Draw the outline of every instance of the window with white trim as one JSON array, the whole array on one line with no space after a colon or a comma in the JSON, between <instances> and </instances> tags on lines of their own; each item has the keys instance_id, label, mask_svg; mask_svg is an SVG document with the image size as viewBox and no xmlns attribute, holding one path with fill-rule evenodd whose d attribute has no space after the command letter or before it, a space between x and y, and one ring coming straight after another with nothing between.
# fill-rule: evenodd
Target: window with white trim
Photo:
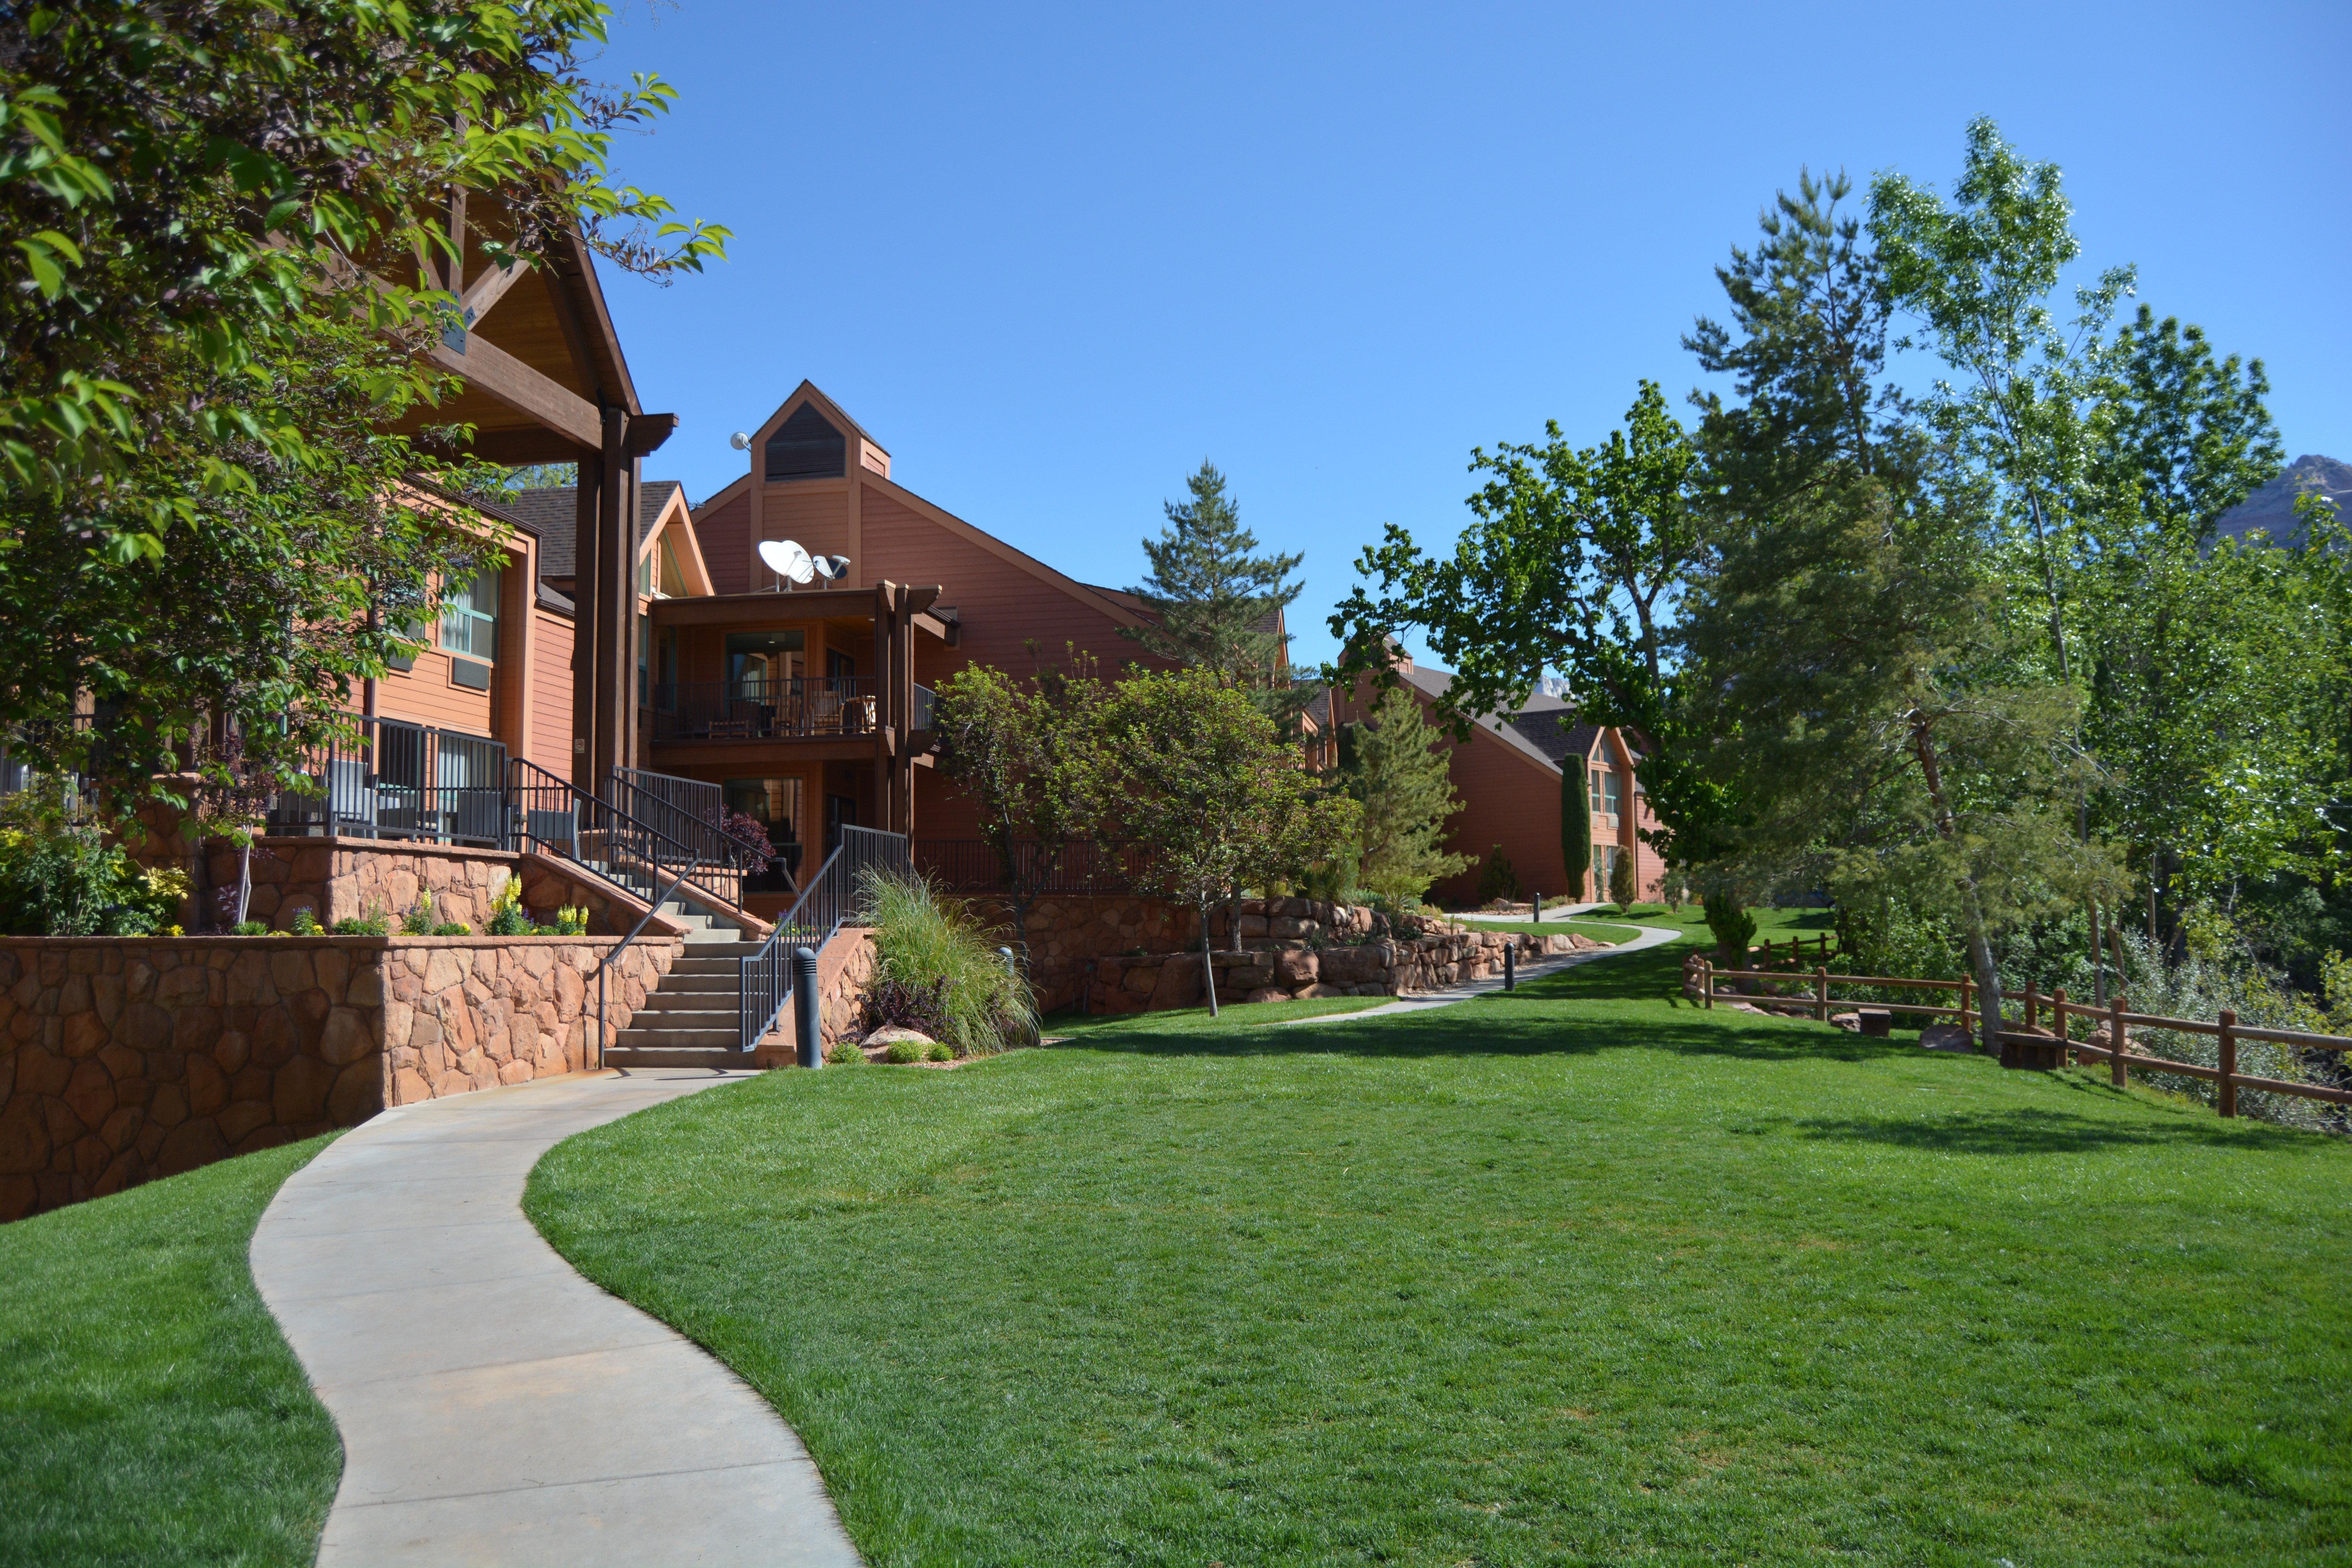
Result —
<instances>
[{"instance_id":1,"label":"window with white trim","mask_svg":"<svg viewBox=\"0 0 2352 1568\"><path fill-rule=\"evenodd\" d=\"M440 640L444 650L482 660L495 660L501 574L494 570L477 574L470 581L448 585L444 594Z\"/></svg>"}]
</instances>

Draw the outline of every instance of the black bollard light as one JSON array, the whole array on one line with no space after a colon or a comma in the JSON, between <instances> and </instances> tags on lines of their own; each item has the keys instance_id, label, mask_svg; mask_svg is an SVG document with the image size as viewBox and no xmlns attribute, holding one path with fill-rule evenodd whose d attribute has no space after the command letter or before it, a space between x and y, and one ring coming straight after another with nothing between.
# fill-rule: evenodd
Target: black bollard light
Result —
<instances>
[{"instance_id":1,"label":"black bollard light","mask_svg":"<svg viewBox=\"0 0 2352 1568\"><path fill-rule=\"evenodd\" d=\"M1507 942L1506 948L1504 970L1505 991L1514 991L1516 983L1516 942Z\"/></svg>"},{"instance_id":2,"label":"black bollard light","mask_svg":"<svg viewBox=\"0 0 2352 1568\"><path fill-rule=\"evenodd\" d=\"M820 1002L818 998L817 957L815 951L805 946L796 949L793 959L794 1000L799 1065L809 1069L822 1067Z\"/></svg>"}]
</instances>

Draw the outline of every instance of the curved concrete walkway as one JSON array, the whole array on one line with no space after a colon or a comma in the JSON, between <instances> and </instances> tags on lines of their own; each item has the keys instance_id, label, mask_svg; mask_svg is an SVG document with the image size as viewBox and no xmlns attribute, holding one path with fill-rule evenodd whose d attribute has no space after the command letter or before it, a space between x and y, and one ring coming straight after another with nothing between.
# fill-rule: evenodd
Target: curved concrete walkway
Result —
<instances>
[{"instance_id":1,"label":"curved concrete walkway","mask_svg":"<svg viewBox=\"0 0 2352 1568\"><path fill-rule=\"evenodd\" d=\"M1424 1011L1449 1005L1502 990L1505 982L1498 976L1441 990L1402 996L1396 1001L1368 1009L1286 1021L1275 1026L1295 1026L1347 1022ZM1654 947L1681 938L1685 933L1673 929L1634 925L1639 934L1634 940L1606 948L1530 962L1518 966L1517 979L1524 984L1583 963Z\"/></svg>"},{"instance_id":2,"label":"curved concrete walkway","mask_svg":"<svg viewBox=\"0 0 2352 1568\"><path fill-rule=\"evenodd\" d=\"M524 1218L519 1203L531 1165L561 1139L648 1106L730 1080L730 1075L681 1070L575 1078L457 1097L390 1110L341 1137L284 1185L260 1221L250 1250L254 1278L341 1432L345 1466L317 1560L323 1566L399 1563L528 1565L765 1564L850 1565L858 1562L806 1450L770 1405L705 1351L576 1274Z\"/></svg>"}]
</instances>

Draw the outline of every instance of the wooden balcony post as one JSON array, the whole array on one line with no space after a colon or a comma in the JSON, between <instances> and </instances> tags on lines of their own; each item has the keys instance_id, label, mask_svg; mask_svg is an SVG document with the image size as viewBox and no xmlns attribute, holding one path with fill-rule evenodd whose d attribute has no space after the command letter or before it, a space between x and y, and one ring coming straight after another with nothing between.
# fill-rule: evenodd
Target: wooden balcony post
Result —
<instances>
[{"instance_id":1,"label":"wooden balcony post","mask_svg":"<svg viewBox=\"0 0 2352 1568\"><path fill-rule=\"evenodd\" d=\"M895 644L894 632L896 584L886 580L875 584L875 689L876 721L874 726L875 768L875 814L877 826L893 821L889 740L895 720L890 710L895 685L890 668Z\"/></svg>"},{"instance_id":2,"label":"wooden balcony post","mask_svg":"<svg viewBox=\"0 0 2352 1568\"><path fill-rule=\"evenodd\" d=\"M2237 1116L2237 1055L2236 1016L2233 1010L2223 1009L2219 1016L2219 1066L2221 1076L2218 1097L2219 1114L2226 1119Z\"/></svg>"}]
</instances>

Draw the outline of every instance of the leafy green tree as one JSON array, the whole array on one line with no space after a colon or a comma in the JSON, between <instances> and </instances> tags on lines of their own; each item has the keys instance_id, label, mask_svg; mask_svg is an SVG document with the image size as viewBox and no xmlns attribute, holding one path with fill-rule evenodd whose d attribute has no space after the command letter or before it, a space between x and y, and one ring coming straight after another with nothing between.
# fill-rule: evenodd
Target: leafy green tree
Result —
<instances>
[{"instance_id":1,"label":"leafy green tree","mask_svg":"<svg viewBox=\"0 0 2352 1568\"><path fill-rule=\"evenodd\" d=\"M1357 562L1360 582L1331 616L1331 630L1349 651L1341 670L1386 677L1385 641L1407 626L1423 629L1433 650L1457 672L1443 708L1461 740L1479 715L1516 711L1547 668L1567 675L1589 721L1633 726L1657 743L1650 791L1666 844L1706 814L1705 782L1676 771L1679 712L1670 666L1671 611L1680 586L1705 549L1696 450L1655 384L1644 381L1621 430L1592 447L1576 448L1549 423L1545 444L1475 451L1472 468L1491 476L1469 502L1474 517L1449 560L1425 555L1406 530L1393 524Z\"/></svg>"},{"instance_id":2,"label":"leafy green tree","mask_svg":"<svg viewBox=\"0 0 2352 1568\"><path fill-rule=\"evenodd\" d=\"M1561 831L1563 861L1569 884L1563 894L1570 902L1581 900L1591 862L1592 844L1589 775L1581 759L1571 757L1563 761L1561 786Z\"/></svg>"},{"instance_id":3,"label":"leafy green tree","mask_svg":"<svg viewBox=\"0 0 2352 1568\"><path fill-rule=\"evenodd\" d=\"M603 36L595 0L420 0L393 7L259 0L85 0L0 13L0 224L16 270L0 308L0 625L9 629L0 726L57 718L88 697L116 718L128 786L140 787L156 745L188 741L203 715L240 724L252 755L285 757L315 736L302 719L278 746L269 722L279 703L340 704L350 678L381 670L396 626L430 604L433 584L467 568L430 504L396 518L401 480L419 471L463 490L470 477L423 447L373 436L433 401L447 380L409 353L457 321L446 260L465 231L498 266L529 266L555 236L578 228L608 259L658 276L701 266L726 232L668 223L665 203L607 179L610 136L666 109L671 89L650 77L615 92L591 87L580 64ZM451 224L452 195L475 195L463 227Z\"/></svg>"},{"instance_id":4,"label":"leafy green tree","mask_svg":"<svg viewBox=\"0 0 2352 1568\"><path fill-rule=\"evenodd\" d=\"M1259 541L1241 522L1237 504L1227 495L1225 477L1206 460L1188 480L1189 501L1163 503L1168 522L1158 538L1142 542L1150 570L1141 586L1129 589L1158 615L1157 624L1121 628L1121 633L1160 658L1208 670L1224 686L1272 691L1285 665L1285 637L1266 628L1276 614L1294 603L1305 585L1286 580L1303 560L1303 553L1258 555Z\"/></svg>"},{"instance_id":5,"label":"leafy green tree","mask_svg":"<svg viewBox=\"0 0 2352 1568\"><path fill-rule=\"evenodd\" d=\"M1407 691L1391 688L1381 692L1368 721L1351 724L1350 763L1342 787L1360 805L1359 885L1381 898L1391 910L1404 910L1422 900L1433 883L1467 868L1472 859L1443 849L1445 824L1464 805L1452 786L1444 735L1423 720L1419 700Z\"/></svg>"},{"instance_id":6,"label":"leafy green tree","mask_svg":"<svg viewBox=\"0 0 2352 1568\"><path fill-rule=\"evenodd\" d=\"M1739 841L1751 864L1815 862L1843 889L1894 882L1962 931L1984 999L1981 1024L1989 1047L1998 1026L2000 992L1993 945L2000 931L2089 890L2112 873L2105 857L2069 832L2063 798L2084 783L2069 692L2031 677L1979 566L1987 525L1965 486L1905 507L1866 488L1843 494L1837 504L1790 510L1727 545L1718 568L1695 588L1686 643L1710 706L1711 764L1726 773L1750 810Z\"/></svg>"},{"instance_id":7,"label":"leafy green tree","mask_svg":"<svg viewBox=\"0 0 2352 1568\"><path fill-rule=\"evenodd\" d=\"M2075 293L2077 314L2062 323L2047 302L2063 272L2080 254L2058 164L2025 161L2003 140L1990 117L1969 122L1963 169L1950 204L1899 173L1882 174L1872 184L1870 226L1893 300L1918 323L1896 346L1929 349L1961 379L1939 385L1926 412L1960 462L1981 468L1997 484L2004 529L1994 541L2039 583L2056 679L2070 681L2073 663L2063 620L2063 564L2071 531L2097 500L2091 485L2088 415L2098 391L2101 339L2117 304L2134 287L2131 267L2112 268Z\"/></svg>"},{"instance_id":8,"label":"leafy green tree","mask_svg":"<svg viewBox=\"0 0 2352 1568\"><path fill-rule=\"evenodd\" d=\"M1073 842L1086 835L1085 760L1105 688L1090 664L1075 659L1073 671L1046 670L1024 680L990 666L971 665L939 683L934 722L940 768L978 805L981 833L999 858L1002 886L1013 910L1026 963L1028 916L1038 895L1054 884Z\"/></svg>"},{"instance_id":9,"label":"leafy green tree","mask_svg":"<svg viewBox=\"0 0 2352 1568\"><path fill-rule=\"evenodd\" d=\"M1107 688L1077 763L1084 817L1097 837L1137 846L1142 853L1141 888L1193 910L1198 920L1210 1009L1216 1013L1208 910L1238 886L1297 878L1310 865L1337 854L1355 832L1355 803L1323 792L1249 693L1221 681L1212 670L1197 667L1172 671L1136 672Z\"/></svg>"}]
</instances>

